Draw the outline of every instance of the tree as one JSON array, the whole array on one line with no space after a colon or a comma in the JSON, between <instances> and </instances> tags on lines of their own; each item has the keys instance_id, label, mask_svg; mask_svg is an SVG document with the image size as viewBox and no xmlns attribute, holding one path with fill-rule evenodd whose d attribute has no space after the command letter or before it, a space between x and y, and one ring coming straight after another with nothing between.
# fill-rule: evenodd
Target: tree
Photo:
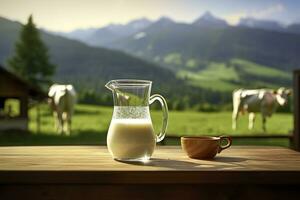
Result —
<instances>
[{"instance_id":1,"label":"tree","mask_svg":"<svg viewBox=\"0 0 300 200\"><path fill-rule=\"evenodd\" d=\"M36 27L33 21L32 15L29 16L27 24L22 27L20 34L20 38L18 42L16 42L15 50L15 54L12 58L8 60L8 64L11 69L17 74L21 77L27 80L33 84L36 84L40 86L44 86L49 84L54 73L56 67L52 64L49 61L48 49L47 48L41 39L39 31Z\"/></svg>"}]
</instances>

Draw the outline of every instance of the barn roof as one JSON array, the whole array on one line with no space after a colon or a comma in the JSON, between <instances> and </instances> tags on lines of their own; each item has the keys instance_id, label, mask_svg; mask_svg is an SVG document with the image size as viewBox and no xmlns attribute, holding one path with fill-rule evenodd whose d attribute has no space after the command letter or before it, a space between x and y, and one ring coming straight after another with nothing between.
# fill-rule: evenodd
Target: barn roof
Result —
<instances>
[{"instance_id":1,"label":"barn roof","mask_svg":"<svg viewBox=\"0 0 300 200\"><path fill-rule=\"evenodd\" d=\"M11 79L17 83L22 85L26 87L27 88L29 92L29 96L34 99L40 99L38 100L44 99L48 97L47 93L42 90L42 89L37 86L32 85L32 84L25 80L21 78L15 74L9 71L0 65L0 75L3 75Z\"/></svg>"}]
</instances>

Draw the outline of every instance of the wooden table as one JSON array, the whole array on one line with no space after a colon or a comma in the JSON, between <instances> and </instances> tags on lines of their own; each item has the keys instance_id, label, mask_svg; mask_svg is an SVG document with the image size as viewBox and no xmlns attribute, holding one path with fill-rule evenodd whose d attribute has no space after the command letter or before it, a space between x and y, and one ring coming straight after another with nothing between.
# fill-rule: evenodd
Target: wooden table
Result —
<instances>
[{"instance_id":1,"label":"wooden table","mask_svg":"<svg viewBox=\"0 0 300 200\"><path fill-rule=\"evenodd\" d=\"M213 160L201 160L189 159L179 147L157 147L152 160L146 163L125 163L114 161L110 156L106 148L102 146L46 146L42 147L0 147L0 199L56 199L60 198L65 199L171 199L256 199L264 198L269 199L300 199L300 153L285 148L275 147L232 147L224 151Z\"/></svg>"}]
</instances>

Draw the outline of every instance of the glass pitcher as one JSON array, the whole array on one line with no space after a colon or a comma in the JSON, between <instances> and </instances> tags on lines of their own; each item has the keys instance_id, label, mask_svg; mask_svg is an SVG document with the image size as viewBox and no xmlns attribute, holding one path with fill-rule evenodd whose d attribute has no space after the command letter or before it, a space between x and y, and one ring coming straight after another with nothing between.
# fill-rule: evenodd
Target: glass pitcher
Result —
<instances>
[{"instance_id":1,"label":"glass pitcher","mask_svg":"<svg viewBox=\"0 0 300 200\"><path fill-rule=\"evenodd\" d=\"M161 141L164 139L167 127L168 119L168 108L165 100L161 95L155 94L150 97L151 87L152 82L144 80L113 80L108 82L105 86L113 92L114 107L112 119L109 128L107 138L107 143L108 149L114 159L124 161L148 161L152 155L157 142ZM163 121L160 133L156 135L153 128L149 108L149 104L151 104L157 100L160 102L163 112Z\"/></svg>"}]
</instances>

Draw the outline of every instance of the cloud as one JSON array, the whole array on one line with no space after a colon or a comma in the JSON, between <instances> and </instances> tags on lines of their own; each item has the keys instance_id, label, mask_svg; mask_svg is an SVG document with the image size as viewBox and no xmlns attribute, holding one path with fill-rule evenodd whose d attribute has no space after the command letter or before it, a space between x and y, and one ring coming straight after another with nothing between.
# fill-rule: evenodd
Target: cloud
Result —
<instances>
[{"instance_id":1,"label":"cloud","mask_svg":"<svg viewBox=\"0 0 300 200\"><path fill-rule=\"evenodd\" d=\"M264 19L269 18L274 14L283 12L287 9L282 4L278 3L276 4L275 4L260 10L244 11L239 12L235 13L225 16L226 21L230 24L232 25L236 25L239 21L241 18L250 17L260 19Z\"/></svg>"},{"instance_id":2,"label":"cloud","mask_svg":"<svg viewBox=\"0 0 300 200\"><path fill-rule=\"evenodd\" d=\"M276 4L266 8L266 9L255 12L252 13L252 17L259 18L267 18L271 16L276 13L280 13L284 11L285 11L285 7L281 4L280 3Z\"/></svg>"}]
</instances>

